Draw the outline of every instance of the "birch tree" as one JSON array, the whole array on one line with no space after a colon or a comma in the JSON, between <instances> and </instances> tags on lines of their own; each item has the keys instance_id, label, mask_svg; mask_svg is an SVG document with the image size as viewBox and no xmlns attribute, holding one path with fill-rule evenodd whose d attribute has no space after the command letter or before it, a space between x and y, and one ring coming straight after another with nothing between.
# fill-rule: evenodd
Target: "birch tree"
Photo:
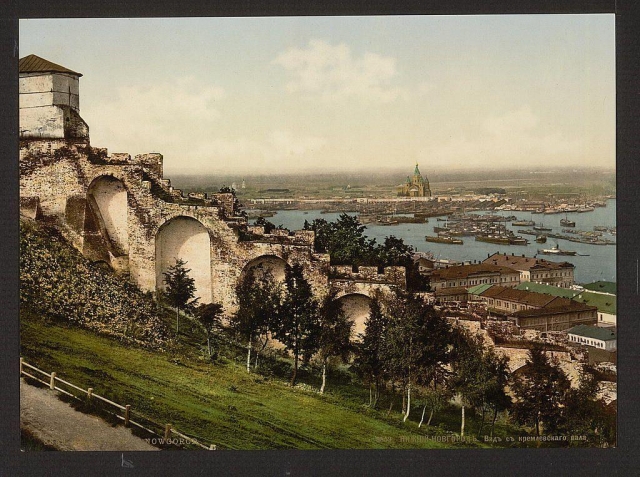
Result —
<instances>
[{"instance_id":1,"label":"birch tree","mask_svg":"<svg viewBox=\"0 0 640 477\"><path fill-rule=\"evenodd\" d=\"M338 357L344 362L348 361L350 355L352 350L351 341L351 335L353 326L353 322L347 318L342 309L340 302L335 299L335 293L329 293L323 300L319 310L320 326L318 337L318 358L321 364L322 370L322 384L319 392L323 395L326 385L327 365L329 360L334 357Z\"/></svg>"}]
</instances>

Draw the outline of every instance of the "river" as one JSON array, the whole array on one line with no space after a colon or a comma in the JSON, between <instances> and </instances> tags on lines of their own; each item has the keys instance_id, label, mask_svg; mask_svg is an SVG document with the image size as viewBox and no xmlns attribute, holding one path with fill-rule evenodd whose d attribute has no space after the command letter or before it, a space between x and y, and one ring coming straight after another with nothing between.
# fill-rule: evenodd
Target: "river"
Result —
<instances>
[{"instance_id":1,"label":"river","mask_svg":"<svg viewBox=\"0 0 640 477\"><path fill-rule=\"evenodd\" d=\"M431 216L428 223L418 224L401 224L389 226L367 224L365 232L367 236L376 239L378 243L383 242L385 237L394 235L421 252L432 252L436 258L443 258L464 261L483 260L494 252L521 254L531 257L536 255L538 249L550 248L557 243L561 249L572 250L588 256L559 256L539 255L539 257L552 261L567 261L575 265L575 280L579 283L588 283L600 280L616 282L616 245L594 245L549 238L546 244L535 243L534 236L526 235L531 244L524 246L506 246L475 241L474 237L462 237L464 245L456 245L425 242L424 235L436 235L433 230L434 226L444 224ZM605 207L599 207L591 212L567 214L568 218L576 223L576 230L592 231L595 225L616 227L616 199L609 199ZM340 213L322 213L318 210L303 211L299 210L282 210L267 219L276 225L281 225L290 230L297 230L302 228L305 220L311 221L317 218L333 221L337 219ZM495 211L498 215L515 216L520 220L533 220L552 229L552 233L563 233L559 222L566 214L555 214L548 215L514 211ZM528 229L532 227L512 226L509 221L506 226L517 234L517 229ZM604 237L615 241L615 237L605 233ZM487 214L492 212L472 212L478 214Z\"/></svg>"}]
</instances>

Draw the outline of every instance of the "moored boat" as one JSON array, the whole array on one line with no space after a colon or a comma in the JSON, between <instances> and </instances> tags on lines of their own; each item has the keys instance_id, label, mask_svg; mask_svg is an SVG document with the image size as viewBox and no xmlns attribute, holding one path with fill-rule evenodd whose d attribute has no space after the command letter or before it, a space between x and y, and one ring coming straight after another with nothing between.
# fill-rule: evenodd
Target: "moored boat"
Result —
<instances>
[{"instance_id":1,"label":"moored boat","mask_svg":"<svg viewBox=\"0 0 640 477\"><path fill-rule=\"evenodd\" d=\"M576 225L576 223L566 218L560 220L560 225L566 227L575 227Z\"/></svg>"},{"instance_id":2,"label":"moored boat","mask_svg":"<svg viewBox=\"0 0 640 477\"><path fill-rule=\"evenodd\" d=\"M535 241L538 243L546 243L547 239L547 236L545 235L537 235Z\"/></svg>"},{"instance_id":3,"label":"moored boat","mask_svg":"<svg viewBox=\"0 0 640 477\"><path fill-rule=\"evenodd\" d=\"M572 256L576 255L576 251L573 251L563 250L558 247L558 245L556 245L550 249L548 249L538 250L538 254L553 255L561 255Z\"/></svg>"},{"instance_id":4,"label":"moored boat","mask_svg":"<svg viewBox=\"0 0 640 477\"><path fill-rule=\"evenodd\" d=\"M511 224L513 226L534 226L536 222L532 221L522 220L520 221L516 221Z\"/></svg>"},{"instance_id":5,"label":"moored boat","mask_svg":"<svg viewBox=\"0 0 640 477\"><path fill-rule=\"evenodd\" d=\"M428 242L440 243L453 244L457 244L461 245L463 244L463 240L449 236L425 236L425 240Z\"/></svg>"}]
</instances>

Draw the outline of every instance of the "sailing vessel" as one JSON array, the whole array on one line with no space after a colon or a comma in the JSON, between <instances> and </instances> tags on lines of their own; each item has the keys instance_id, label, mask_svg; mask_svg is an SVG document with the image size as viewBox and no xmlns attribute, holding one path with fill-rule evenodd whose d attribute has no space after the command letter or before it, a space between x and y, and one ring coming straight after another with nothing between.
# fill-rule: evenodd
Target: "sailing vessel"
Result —
<instances>
[{"instance_id":1,"label":"sailing vessel","mask_svg":"<svg viewBox=\"0 0 640 477\"><path fill-rule=\"evenodd\" d=\"M538 243L546 243L547 239L547 236L545 235L538 235L537 237L536 235L535 241Z\"/></svg>"}]
</instances>

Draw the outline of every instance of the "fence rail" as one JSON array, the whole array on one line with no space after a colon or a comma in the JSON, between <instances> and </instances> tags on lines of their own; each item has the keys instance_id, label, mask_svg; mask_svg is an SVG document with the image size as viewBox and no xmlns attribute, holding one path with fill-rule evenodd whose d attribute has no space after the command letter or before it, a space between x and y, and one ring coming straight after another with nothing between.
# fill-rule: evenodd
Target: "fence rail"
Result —
<instances>
[{"instance_id":1,"label":"fence rail","mask_svg":"<svg viewBox=\"0 0 640 477\"><path fill-rule=\"evenodd\" d=\"M142 424L131 419L132 410L130 405L122 405L108 399L93 392L93 388L84 389L58 377L56 372L46 372L28 363L22 358L20 358L20 373L21 377L24 375L49 387L50 390L55 390L78 400L82 400L71 392L56 386L56 381L84 394L90 399L97 399L124 412L124 416L114 411L110 414L123 421L126 427L133 425L147 432L159 437L158 443L165 443L174 444L172 437L172 433L193 445L209 450L216 450L216 445L206 446L194 438L184 434L172 428L172 424L161 425L140 413L136 413L138 417L145 421L151 425L159 429L163 429L164 435L156 432ZM26 367L45 376L50 380L45 381L26 371Z\"/></svg>"}]
</instances>

